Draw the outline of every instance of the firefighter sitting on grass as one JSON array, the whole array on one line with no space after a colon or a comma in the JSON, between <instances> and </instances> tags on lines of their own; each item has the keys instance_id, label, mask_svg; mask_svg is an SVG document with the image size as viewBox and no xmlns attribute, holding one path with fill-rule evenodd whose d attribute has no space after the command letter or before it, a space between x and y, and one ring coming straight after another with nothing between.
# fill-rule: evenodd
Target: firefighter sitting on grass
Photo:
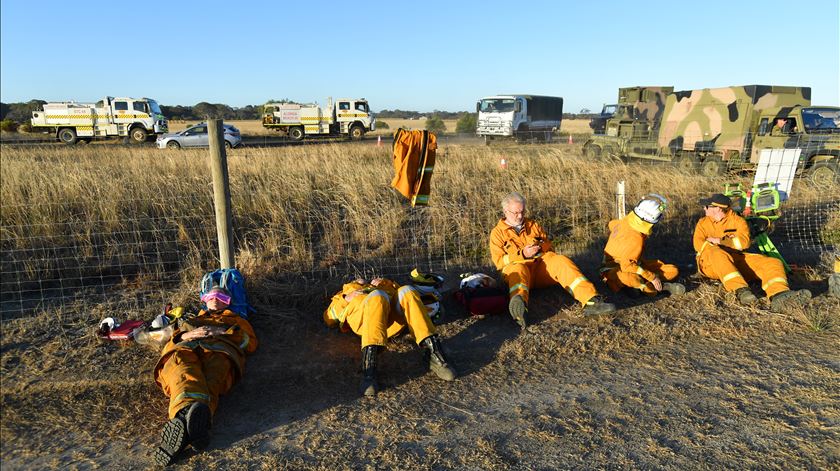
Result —
<instances>
[{"instance_id":1,"label":"firefighter sitting on grass","mask_svg":"<svg viewBox=\"0 0 840 471\"><path fill-rule=\"evenodd\" d=\"M641 293L652 296L664 291L674 295L681 295L685 293L684 285L674 282L680 272L675 265L665 263L659 260L642 258L647 238L651 233L655 225L660 221L666 206L665 198L657 194L649 194L642 199L629 214L622 218L610 221L608 225L610 233L604 252L604 258L601 270L602 279L615 293L623 289L630 297L636 297Z\"/></svg>"},{"instance_id":2,"label":"firefighter sitting on grass","mask_svg":"<svg viewBox=\"0 0 840 471\"><path fill-rule=\"evenodd\" d=\"M439 337L417 290L411 286L402 286L388 279L375 278L369 282L363 279L358 279L344 285L341 291L334 295L329 306L323 314L323 318L328 327L339 327L343 331L351 330L361 337L363 378L359 392L366 396L375 396L379 389L376 374L377 351L385 347L388 338L396 335L408 327L417 344L424 349L429 361L429 367L438 377L446 381L452 381L457 374L442 350Z\"/></svg>"},{"instance_id":3,"label":"firefighter sitting on grass","mask_svg":"<svg viewBox=\"0 0 840 471\"><path fill-rule=\"evenodd\" d=\"M698 270L702 275L722 282L726 291L734 291L739 302L744 305L754 304L757 299L748 286L748 281L760 280L762 288L770 299L772 312L783 312L792 304L803 304L812 297L809 290L793 291L789 289L784 266L779 259L759 254L745 252L750 246L750 232L747 222L731 209L731 198L719 193L700 200L706 215L698 221L693 237L693 245L696 252Z\"/></svg>"},{"instance_id":4,"label":"firefighter sitting on grass","mask_svg":"<svg viewBox=\"0 0 840 471\"><path fill-rule=\"evenodd\" d=\"M219 396L227 392L241 378L245 364L245 356L255 351L259 343L249 322L227 308L231 303L231 294L223 288L214 286L200 298L208 307L193 317L180 319L170 341L165 345L154 371L155 379L169 398L169 421L164 425L159 446L154 453L154 458L157 463L164 466L171 464L179 453L189 444L199 451L208 445L211 419L217 408Z\"/></svg>"},{"instance_id":5,"label":"firefighter sitting on grass","mask_svg":"<svg viewBox=\"0 0 840 471\"><path fill-rule=\"evenodd\" d=\"M526 200L521 194L514 192L507 195L502 201L503 217L492 230L490 237L490 250L492 261L497 268L501 272L509 287L509 313L523 330L526 326L527 305L530 293L530 289L559 284L569 292L584 307L583 311L584 315L597 315L612 312L616 307L612 304L603 302L592 283L583 275L571 259L555 252L551 241L537 222L525 217Z\"/></svg>"}]
</instances>

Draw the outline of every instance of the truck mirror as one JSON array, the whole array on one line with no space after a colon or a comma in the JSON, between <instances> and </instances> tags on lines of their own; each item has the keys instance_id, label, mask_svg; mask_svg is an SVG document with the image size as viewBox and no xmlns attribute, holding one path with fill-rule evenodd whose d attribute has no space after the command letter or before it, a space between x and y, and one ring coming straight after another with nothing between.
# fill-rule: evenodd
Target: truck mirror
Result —
<instances>
[{"instance_id":1,"label":"truck mirror","mask_svg":"<svg viewBox=\"0 0 840 471\"><path fill-rule=\"evenodd\" d=\"M515 112L520 112L521 110L521 103L520 101L516 101L515 104Z\"/></svg>"},{"instance_id":2,"label":"truck mirror","mask_svg":"<svg viewBox=\"0 0 840 471\"><path fill-rule=\"evenodd\" d=\"M476 102L476 112L479 112L480 110L480 102Z\"/></svg>"}]
</instances>

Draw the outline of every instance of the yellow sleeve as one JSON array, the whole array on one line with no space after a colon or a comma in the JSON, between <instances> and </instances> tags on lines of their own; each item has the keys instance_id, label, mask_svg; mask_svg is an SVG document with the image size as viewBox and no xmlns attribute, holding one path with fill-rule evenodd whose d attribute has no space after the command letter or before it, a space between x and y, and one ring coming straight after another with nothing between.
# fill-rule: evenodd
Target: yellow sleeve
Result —
<instances>
[{"instance_id":1,"label":"yellow sleeve","mask_svg":"<svg viewBox=\"0 0 840 471\"><path fill-rule=\"evenodd\" d=\"M704 219L700 219L697 224L693 236L693 245L694 249L697 254L701 253L706 244L707 246L706 238L708 237L703 227L702 228Z\"/></svg>"},{"instance_id":2,"label":"yellow sleeve","mask_svg":"<svg viewBox=\"0 0 840 471\"><path fill-rule=\"evenodd\" d=\"M494 228L490 237L490 245L491 259L498 270L502 270L506 266L513 262L525 260L521 253L515 245L509 243L510 241L505 239L501 230Z\"/></svg>"},{"instance_id":3,"label":"yellow sleeve","mask_svg":"<svg viewBox=\"0 0 840 471\"><path fill-rule=\"evenodd\" d=\"M748 225L744 219L738 216L733 225L734 227L734 231L731 229L725 234L721 241L720 245L739 251L743 251L749 248L750 244L750 234Z\"/></svg>"}]
</instances>

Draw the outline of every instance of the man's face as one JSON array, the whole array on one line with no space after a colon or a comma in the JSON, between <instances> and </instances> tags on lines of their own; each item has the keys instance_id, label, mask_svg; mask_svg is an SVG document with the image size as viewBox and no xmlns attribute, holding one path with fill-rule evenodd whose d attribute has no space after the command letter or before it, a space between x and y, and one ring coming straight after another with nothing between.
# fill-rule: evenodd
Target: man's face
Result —
<instances>
[{"instance_id":1,"label":"man's face","mask_svg":"<svg viewBox=\"0 0 840 471\"><path fill-rule=\"evenodd\" d=\"M782 129L783 129L787 121L784 119L777 119L776 122L776 126Z\"/></svg>"},{"instance_id":2,"label":"man's face","mask_svg":"<svg viewBox=\"0 0 840 471\"><path fill-rule=\"evenodd\" d=\"M724 217L726 213L724 209L718 206L709 205L705 207L705 215L711 218L714 222L720 221Z\"/></svg>"},{"instance_id":3,"label":"man's face","mask_svg":"<svg viewBox=\"0 0 840 471\"><path fill-rule=\"evenodd\" d=\"M525 206L524 204L516 201L510 201L506 206L504 210L505 220L508 225L516 226L520 225L524 222Z\"/></svg>"}]
</instances>

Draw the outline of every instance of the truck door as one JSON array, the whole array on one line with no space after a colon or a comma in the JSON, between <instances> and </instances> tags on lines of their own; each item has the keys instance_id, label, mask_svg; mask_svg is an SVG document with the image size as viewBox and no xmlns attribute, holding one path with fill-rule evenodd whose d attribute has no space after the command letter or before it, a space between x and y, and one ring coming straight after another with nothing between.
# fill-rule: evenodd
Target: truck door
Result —
<instances>
[{"instance_id":1,"label":"truck door","mask_svg":"<svg viewBox=\"0 0 840 471\"><path fill-rule=\"evenodd\" d=\"M759 161L761 150L766 149L783 149L798 148L800 144L799 139L800 135L798 125L794 117L788 117L783 127L774 129L778 119L774 116L762 116L759 121L759 125L754 137L750 154L750 162L755 163Z\"/></svg>"}]
</instances>

